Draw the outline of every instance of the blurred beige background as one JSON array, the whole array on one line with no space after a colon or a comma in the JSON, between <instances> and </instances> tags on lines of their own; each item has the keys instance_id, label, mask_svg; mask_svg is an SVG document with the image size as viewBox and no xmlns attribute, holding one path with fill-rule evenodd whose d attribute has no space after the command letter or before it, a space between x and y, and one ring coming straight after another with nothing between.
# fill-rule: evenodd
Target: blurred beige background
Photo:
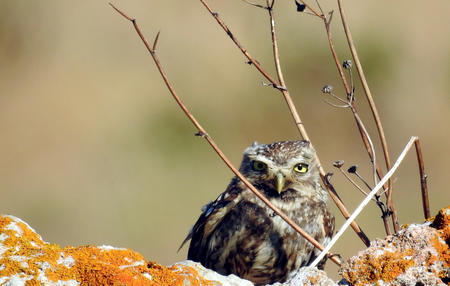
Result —
<instances>
[{"instance_id":1,"label":"blurred beige background","mask_svg":"<svg viewBox=\"0 0 450 286\"><path fill-rule=\"evenodd\" d=\"M186 258L187 247L177 253L177 248L200 213L200 207L224 190L232 175L203 140L192 135L196 132L169 95L152 61L129 23L111 9L107 1L2 0L0 8L0 212L16 215L29 223L48 241L64 245L105 244L131 248L162 264L169 264ZM383 122L393 162L412 134L420 136L429 180L432 213L449 204L450 195L448 189L450 128L450 55L449 20L450 1L438 0L429 5L419 2L365 1L347 0L346 6L351 28ZM239 164L243 149L253 141L267 142L299 138L283 100L275 90L261 85L262 78L244 58L198 1L131 1L115 0L115 4L137 19L144 33L150 40L161 29L158 54L169 76L183 100L234 163ZM358 164L363 174L370 179L368 160L349 111L325 105L320 90L324 84L331 84L342 95L342 88L331 58L323 26L320 21L308 15L296 13L293 1L277 1L276 11L281 58L288 86L326 170L335 172L333 182L349 209L353 210L363 197L330 167L333 160L344 159L347 165ZM240 1L211 0L210 4L216 9L248 50L274 75L267 15L263 10L253 8ZM413 151L396 174L395 199L401 223L421 222L423 218L416 159ZM357 219L370 238L385 236L376 205L370 205ZM364 246L349 229L333 251L347 257ZM350 57L336 12L332 30L341 61ZM361 115L376 141L372 120L358 83L356 94ZM334 1L321 1L326 10L336 9ZM334 208L339 228L343 219ZM337 269L329 263L330 272Z\"/></svg>"}]
</instances>

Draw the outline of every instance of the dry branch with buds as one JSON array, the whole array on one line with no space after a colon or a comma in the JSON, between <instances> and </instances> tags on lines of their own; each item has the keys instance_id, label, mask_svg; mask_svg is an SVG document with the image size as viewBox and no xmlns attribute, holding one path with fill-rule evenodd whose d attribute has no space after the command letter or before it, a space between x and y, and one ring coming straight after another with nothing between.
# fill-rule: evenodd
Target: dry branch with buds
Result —
<instances>
[{"instance_id":1,"label":"dry branch with buds","mask_svg":"<svg viewBox=\"0 0 450 286\"><path fill-rule=\"evenodd\" d=\"M415 145L419 168L423 210L425 218L429 218L430 214L428 198L427 177L424 170L424 166L420 143L418 137L412 137L392 167L381 121L359 60L346 19L342 4L342 0L338 0L339 11L353 59L376 125L388 173L384 177L377 160L374 144L357 111L354 100L354 87L352 73L352 62L348 59L341 64L336 52L330 30L330 26L333 15L333 10L326 16L318 0L315 0L320 12L304 1L296 1L298 12L305 12L321 19L324 24L331 53L346 93L346 100L334 94L331 86L324 86L323 92L330 95L336 100L340 101L344 105L337 105L328 101L332 106L348 108L354 117L359 132L372 164L374 189L358 174L355 167L353 173L368 187L370 193L366 192L342 170L343 161L338 161L334 164L354 186L367 196L354 212L350 215L330 182L331 173L325 173L316 154L322 180L330 195L343 215L347 220L329 244L325 247L318 242L297 225L275 206L251 184L246 179L230 162L214 141L203 128L183 103L175 91L166 74L155 52L159 36L159 31L151 47L144 37L134 18L130 17L110 3L116 11L133 24L134 28L152 57L171 95L198 131L195 135L204 138L233 173L261 200L300 234L322 252L311 265L314 266L326 255L339 266L340 262L337 257L328 252L349 225L351 226L365 244L369 245L370 241L358 225L354 221L356 217L372 199L379 206L382 212L386 233L391 234L387 217L392 214L393 231L398 232L398 223L397 214L392 197L393 186L391 177L399 166L410 148ZM247 0L241 0L248 4L268 11L274 63L277 75L277 80L271 77L267 71L250 54L237 39L220 17L218 13L212 10L206 0L199 0L244 55L251 64L270 82L267 84L279 90L287 104L292 117L302 138L311 141L290 95L282 72L275 26L274 8L276 0L266 0L266 5L257 4ZM386 195L387 206L379 199L383 193ZM344 69L349 72L350 84L346 77ZM385 190L379 193L381 189Z\"/></svg>"},{"instance_id":2,"label":"dry branch with buds","mask_svg":"<svg viewBox=\"0 0 450 286\"><path fill-rule=\"evenodd\" d=\"M200 1L241 51L262 75L269 81L272 86L277 88L282 94L288 106L290 112L293 118L297 128L302 138L308 141L311 141L305 127L301 120L288 89L286 88L280 66L278 48L276 37L276 32L274 28L273 7L274 2L268 3L266 8L269 12L270 21L275 64L280 81L280 82L275 81L265 70L249 53L242 45L219 16L219 14L213 10L205 0L200 0ZM323 182L328 192L343 216L347 219L351 215L337 194L334 188L326 179L326 173L320 162L320 160L316 153L316 160L319 164L319 171ZM367 247L370 243L369 239L356 222L352 222L351 226L355 232ZM315 10L313 13L320 17ZM305 7L309 7L307 3Z\"/></svg>"},{"instance_id":3,"label":"dry branch with buds","mask_svg":"<svg viewBox=\"0 0 450 286\"><path fill-rule=\"evenodd\" d=\"M130 17L116 7L111 3L109 4L120 14L132 23L137 33L152 57L165 83L176 102L196 128L199 131L195 134L204 138L210 145L223 161L238 178L261 200L295 230L317 248L322 251L325 247L302 229L290 219L280 210L275 206L262 194L234 167L225 155L220 149L214 141L207 133L183 103L177 94L164 71L160 62L154 50L159 34L156 37L152 48L143 35L135 19ZM332 261L338 265L342 264L340 261L334 254L328 253L329 256Z\"/></svg>"},{"instance_id":4,"label":"dry branch with buds","mask_svg":"<svg viewBox=\"0 0 450 286\"><path fill-rule=\"evenodd\" d=\"M321 261L342 235L348 227L353 220L357 217L373 197L377 195L377 194L383 186L392 176L400 165L411 148L415 144L417 153L421 153L419 148L421 147L417 148L417 141L418 143L420 138L413 136L406 145L393 166L386 174L381 180L371 191L355 210L348 220L345 222L341 228L335 235L322 252L313 262L310 266L314 267Z\"/></svg>"}]
</instances>

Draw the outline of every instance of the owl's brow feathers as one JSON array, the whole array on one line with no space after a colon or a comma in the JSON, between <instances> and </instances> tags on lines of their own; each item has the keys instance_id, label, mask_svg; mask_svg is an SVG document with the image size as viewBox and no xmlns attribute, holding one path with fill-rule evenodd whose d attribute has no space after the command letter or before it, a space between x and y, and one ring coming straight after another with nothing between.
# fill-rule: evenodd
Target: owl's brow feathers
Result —
<instances>
[{"instance_id":1,"label":"owl's brow feathers","mask_svg":"<svg viewBox=\"0 0 450 286\"><path fill-rule=\"evenodd\" d=\"M269 144L260 144L256 141L244 151L244 155L255 158L260 156L271 157L276 160L278 164L282 164L287 161L293 157L300 156L307 160L312 160L314 157L314 153L313 149L305 148L310 146L310 142L303 140L301 141L282 141Z\"/></svg>"}]
</instances>

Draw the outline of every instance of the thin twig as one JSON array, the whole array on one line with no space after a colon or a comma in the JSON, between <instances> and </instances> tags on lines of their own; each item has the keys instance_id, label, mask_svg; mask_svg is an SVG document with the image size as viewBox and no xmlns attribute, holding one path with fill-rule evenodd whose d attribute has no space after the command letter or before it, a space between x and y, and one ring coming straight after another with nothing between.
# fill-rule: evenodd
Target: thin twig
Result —
<instances>
[{"instance_id":1,"label":"thin twig","mask_svg":"<svg viewBox=\"0 0 450 286\"><path fill-rule=\"evenodd\" d=\"M322 15L324 15L325 14L321 6L319 1L317 0L315 0L316 3L319 8L319 10L320 10Z\"/></svg>"},{"instance_id":2,"label":"thin twig","mask_svg":"<svg viewBox=\"0 0 450 286\"><path fill-rule=\"evenodd\" d=\"M261 200L295 230L317 248L323 250L324 248L321 244L302 229L290 219L280 210L275 206L250 183L231 163L209 135L207 133L183 103L177 94L165 73L155 52L146 40L137 24L135 19L128 16L123 12L117 8L111 3L109 3L116 11L128 20L131 21L137 33L152 57L165 83L174 99L198 131L197 135L203 137L211 146L223 161L238 178ZM340 261L336 257L329 253L330 259L338 265L340 265Z\"/></svg>"},{"instance_id":3,"label":"thin twig","mask_svg":"<svg viewBox=\"0 0 450 286\"><path fill-rule=\"evenodd\" d=\"M373 143L368 132L359 116L357 112L354 104L353 93L353 81L351 81L351 93L347 94L347 98L346 105L336 105L332 103L325 100L325 102L335 107L342 107L344 108L349 107L356 121L358 127L360 131L363 141L367 142L370 149L368 150L371 163L373 171L373 175L374 185L378 184L377 183L377 174L376 155ZM382 217L385 230L387 235L391 235L391 231L387 219L391 213L390 211L386 211L383 203L379 200L379 196L377 196L376 203L379 207L382 213ZM371 188L363 178L355 171L354 173L358 176L358 178L368 187L369 191ZM326 93L341 101L345 101L337 96L330 90L330 91ZM360 187L355 183L344 173L347 178L361 191ZM333 46L332 39L329 34L330 48L334 50ZM337 57L335 51L333 54L337 64L338 62ZM332 14L330 12L330 18L328 24L330 23ZM345 76L343 79L344 84L346 83ZM341 74L343 75L343 71ZM351 70L350 75L351 77Z\"/></svg>"},{"instance_id":4,"label":"thin twig","mask_svg":"<svg viewBox=\"0 0 450 286\"><path fill-rule=\"evenodd\" d=\"M349 169L348 173L349 172L355 174L358 179L370 190L372 190L371 186L366 182L366 181L359 173L356 169L356 166L353 166ZM353 172L352 170L351 172L350 169L351 169L354 168Z\"/></svg>"},{"instance_id":5,"label":"thin twig","mask_svg":"<svg viewBox=\"0 0 450 286\"><path fill-rule=\"evenodd\" d=\"M330 92L330 95L336 99L347 105L349 105L349 102L343 99L336 95L332 92Z\"/></svg>"},{"instance_id":6,"label":"thin twig","mask_svg":"<svg viewBox=\"0 0 450 286\"><path fill-rule=\"evenodd\" d=\"M338 168L340 171L349 182L354 186L363 194L366 196L368 196L368 193L361 188L341 167ZM377 202L375 201L377 200L373 199L374 202Z\"/></svg>"},{"instance_id":7,"label":"thin twig","mask_svg":"<svg viewBox=\"0 0 450 286\"><path fill-rule=\"evenodd\" d=\"M244 55L255 68L270 82L276 86L278 86L277 82L262 68L258 61L255 60L247 51L241 44L233 34L226 24L220 18L218 13L214 12L210 7L204 0L200 0L200 1L209 12L215 19L217 22L227 34L230 38L241 51ZM298 124L302 124L301 122Z\"/></svg>"},{"instance_id":8,"label":"thin twig","mask_svg":"<svg viewBox=\"0 0 450 286\"><path fill-rule=\"evenodd\" d=\"M152 48L154 52L156 49L157 45L160 34L160 32L159 30L156 36L153 44L153 48Z\"/></svg>"},{"instance_id":9,"label":"thin twig","mask_svg":"<svg viewBox=\"0 0 450 286\"><path fill-rule=\"evenodd\" d=\"M351 94L349 100L352 104L354 100L354 94L355 88L353 78L353 74L351 68L349 70L350 81L351 89Z\"/></svg>"},{"instance_id":10,"label":"thin twig","mask_svg":"<svg viewBox=\"0 0 450 286\"><path fill-rule=\"evenodd\" d=\"M277 0L272 0L271 4L269 5L268 6L270 10L272 10L275 4L275 1Z\"/></svg>"},{"instance_id":11,"label":"thin twig","mask_svg":"<svg viewBox=\"0 0 450 286\"><path fill-rule=\"evenodd\" d=\"M348 97L352 99L351 101L351 109L353 114L364 145L368 153L369 157L373 163L373 169L376 170L376 175L374 175L374 181L376 181L376 177L380 178L384 176L377 162L374 157L373 146L367 132L364 131L365 129L360 123L359 117L354 103L353 96L354 96L353 85L350 87L348 83L335 50L330 30L330 25L332 18L333 13L330 11L330 17L328 21L325 17L322 19L324 23L327 34L328 41L332 54L334 60ZM388 201L388 206L391 211L389 214L392 214L392 220L398 224L398 220L392 200L390 205ZM389 196L390 190L392 186L392 180L389 180L388 184L384 186L384 189L387 190L386 197L389 202ZM394 230L397 229L394 222Z\"/></svg>"},{"instance_id":12,"label":"thin twig","mask_svg":"<svg viewBox=\"0 0 450 286\"><path fill-rule=\"evenodd\" d=\"M391 231L389 225L388 219L390 215L390 211L386 209L385 204L381 201L380 200L380 196L379 194L375 194L375 201L378 207L379 207L382 214L381 217L383 221L383 224L385 228L386 235L391 235ZM363 177L359 174L357 170L357 166L356 165L351 167L348 170L348 172L353 174L356 175L359 180L364 183L366 187L370 190L372 189L370 186Z\"/></svg>"},{"instance_id":13,"label":"thin twig","mask_svg":"<svg viewBox=\"0 0 450 286\"><path fill-rule=\"evenodd\" d=\"M431 217L430 213L429 204L428 192L427 183L427 176L424 169L424 165L422 153L419 139L417 138L416 142L415 140L415 145L418 162L419 167L420 177L421 188L422 198L423 210L425 219L429 219Z\"/></svg>"},{"instance_id":14,"label":"thin twig","mask_svg":"<svg viewBox=\"0 0 450 286\"><path fill-rule=\"evenodd\" d=\"M377 174L379 178L383 177L381 171L375 158L374 147L366 129L362 124L362 122L359 117L354 103L353 96L353 80L350 87L346 78L339 59L336 52L333 41L330 28L331 20L332 22L333 10L329 14L330 16L328 20L326 18L322 18L325 27L330 48L335 64L337 68L347 95L347 97L351 99L349 102L353 114L359 131L366 149L373 164L374 174L374 181L376 185Z\"/></svg>"},{"instance_id":15,"label":"thin twig","mask_svg":"<svg viewBox=\"0 0 450 286\"><path fill-rule=\"evenodd\" d=\"M270 26L272 42L272 46L275 65L276 70L279 82L279 85L285 87L283 88L287 89L282 71L281 66L279 54L278 44L276 32L275 27L275 18L274 20L273 5L272 8L268 10L270 21ZM288 97L289 96L288 91L287 90L282 94L286 93ZM269 0L265 0L267 1L267 5L269 6Z\"/></svg>"},{"instance_id":16,"label":"thin twig","mask_svg":"<svg viewBox=\"0 0 450 286\"><path fill-rule=\"evenodd\" d=\"M347 96L351 94L351 90L346 78L340 62L337 55L333 42L331 34L330 25L332 20L333 12L332 10L329 14L329 19L323 18L323 20L325 27L329 44L333 58L339 73L341 79L345 89Z\"/></svg>"},{"instance_id":17,"label":"thin twig","mask_svg":"<svg viewBox=\"0 0 450 286\"><path fill-rule=\"evenodd\" d=\"M380 139L384 155L387 170L391 168L391 164L390 159L387 143L384 132L378 112L370 90L363 70L356 50L350 30L347 22L345 12L343 8L342 0L337 0L342 22L345 32L350 50L357 69L358 74L360 78L362 86L364 91L374 118ZM387 200L387 204L390 209L392 213L392 219L395 232L398 232L399 226L396 209L392 199L392 195L393 187L392 180L389 180L388 183Z\"/></svg>"},{"instance_id":18,"label":"thin twig","mask_svg":"<svg viewBox=\"0 0 450 286\"><path fill-rule=\"evenodd\" d=\"M369 146L371 157L370 155L371 162L373 169L373 175L374 185L376 185L378 181L377 180L377 167L375 163L376 161L376 155L373 143L368 132L359 116L353 103L353 92L347 96L347 101L344 100L330 91L325 94L329 94L336 99L347 104L343 105L337 105L325 100L324 101L330 105L335 107L342 108L350 108L351 112L352 112L358 126Z\"/></svg>"},{"instance_id":19,"label":"thin twig","mask_svg":"<svg viewBox=\"0 0 450 286\"><path fill-rule=\"evenodd\" d=\"M342 105L338 105L331 102L325 99L323 101L328 104L334 107L339 108L348 108L349 106L348 104Z\"/></svg>"},{"instance_id":20,"label":"thin twig","mask_svg":"<svg viewBox=\"0 0 450 286\"><path fill-rule=\"evenodd\" d=\"M312 12L314 16L316 16L320 18L323 18L324 16L322 12L322 15L320 14L312 8L309 4L302 0L297 1L299 2L304 5L305 5L306 8ZM320 4L319 7L320 9Z\"/></svg>"},{"instance_id":21,"label":"thin twig","mask_svg":"<svg viewBox=\"0 0 450 286\"><path fill-rule=\"evenodd\" d=\"M247 0L240 0L250 5L260 8L267 9L267 7L262 5L251 2Z\"/></svg>"},{"instance_id":22,"label":"thin twig","mask_svg":"<svg viewBox=\"0 0 450 286\"><path fill-rule=\"evenodd\" d=\"M298 113L290 95L287 89L281 67L277 38L275 26L275 21L273 11L273 4L271 9L268 10L270 21L270 26L272 41L273 52L275 65L276 70L279 81L279 85L285 87L285 90L281 90L284 97L295 120L295 114L300 120ZM316 159L319 165L319 170L322 179L330 195L335 203L338 207L346 219L349 214L341 200L337 194L334 188L327 178L324 170L317 155L316 154ZM366 245L370 242L368 238L355 222L352 227ZM310 141L305 128L301 125L300 133L304 139ZM269 3L269 0L266 1Z\"/></svg>"},{"instance_id":23,"label":"thin twig","mask_svg":"<svg viewBox=\"0 0 450 286\"><path fill-rule=\"evenodd\" d=\"M310 266L315 267L327 254L330 249L331 249L351 223L361 212L370 201L390 178L395 172L412 146L418 138L416 137L411 137L411 138L399 156L397 160L393 166L386 174L381 180L372 190L369 194L361 203L355 210L350 217L346 221L341 228L327 245L323 251L320 254L313 262Z\"/></svg>"},{"instance_id":24,"label":"thin twig","mask_svg":"<svg viewBox=\"0 0 450 286\"><path fill-rule=\"evenodd\" d=\"M235 44L260 73L275 87L284 87L274 80L261 66L258 61L255 60L240 43L227 26L220 18L218 14L212 10L205 0L200 0L200 1L223 29ZM299 132L304 140L311 141L301 120L290 95L288 91L282 88L276 88L282 93ZM338 197L335 192L326 181L326 173L321 164L317 154L316 159L319 164L319 170L321 178L331 197L346 220L350 215L350 214L343 203ZM366 246L370 246L370 241L368 238L355 221L351 225L356 234L358 235ZM317 14L316 16L323 18L321 16ZM301 1L301 2L310 7L302 1Z\"/></svg>"},{"instance_id":25,"label":"thin twig","mask_svg":"<svg viewBox=\"0 0 450 286\"><path fill-rule=\"evenodd\" d=\"M391 235L390 226L388 219L390 215L390 212L386 207L384 203L380 201L380 197L379 195L375 195L376 199L376 203L379 208L380 208L382 214L381 219L382 217L384 228L385 226L386 233L387 235Z\"/></svg>"},{"instance_id":26,"label":"thin twig","mask_svg":"<svg viewBox=\"0 0 450 286\"><path fill-rule=\"evenodd\" d=\"M374 185L378 184L377 176L376 163L376 154L373 143L368 132L358 114L351 104L350 102L349 104L351 109L353 114L354 114L355 119L358 123L364 133L366 138L367 138L372 154L371 159L371 165L372 163Z\"/></svg>"}]
</instances>

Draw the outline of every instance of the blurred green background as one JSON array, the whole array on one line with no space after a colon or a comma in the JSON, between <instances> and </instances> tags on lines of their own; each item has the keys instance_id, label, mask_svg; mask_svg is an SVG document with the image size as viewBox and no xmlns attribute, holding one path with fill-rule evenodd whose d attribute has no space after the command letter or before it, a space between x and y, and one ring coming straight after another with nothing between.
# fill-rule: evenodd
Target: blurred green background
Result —
<instances>
[{"instance_id":1,"label":"blurred green background","mask_svg":"<svg viewBox=\"0 0 450 286\"><path fill-rule=\"evenodd\" d=\"M185 259L187 248L175 251L200 213L200 208L224 190L232 175L203 139L193 136L196 131L169 95L151 59L130 24L112 10L107 1L2 0L0 7L0 212L15 215L30 223L47 241L64 245L105 244L131 248L162 264L168 264ZM354 38L383 122L393 162L412 134L420 136L429 180L430 200L432 213L449 204L450 195L448 189L450 131L450 56L449 19L450 1L438 0L429 5L419 2L365 1L347 0L345 5ZM116 0L115 4L137 19L145 35L151 40L159 29L161 33L157 52L171 80L185 103L233 162L238 166L244 148L255 140L268 143L273 141L299 138L284 101L276 90L261 85L262 78L230 41L199 1L130 1ZM293 1L277 1L276 12L281 58L287 84L326 170L336 172L332 180L350 211L364 198L330 166L334 160L343 159L347 165L358 164L363 175L370 179L368 159L349 111L324 104L320 87L330 83L341 96L343 91L329 51L323 24L312 16L296 13ZM238 1L211 0L210 4L223 18L250 53L274 76L267 13ZM397 173L394 197L402 224L423 221L416 156L412 151ZM357 219L370 238L385 236L379 211L373 203ZM349 229L333 251L347 257L364 247L354 233ZM331 28L339 56L342 61L350 57L337 12ZM361 88L357 83L356 94L359 111L376 142L377 136ZM327 11L337 9L335 1L321 1ZM343 221L335 207L338 229ZM337 268L329 262L328 269L335 274Z\"/></svg>"}]
</instances>

